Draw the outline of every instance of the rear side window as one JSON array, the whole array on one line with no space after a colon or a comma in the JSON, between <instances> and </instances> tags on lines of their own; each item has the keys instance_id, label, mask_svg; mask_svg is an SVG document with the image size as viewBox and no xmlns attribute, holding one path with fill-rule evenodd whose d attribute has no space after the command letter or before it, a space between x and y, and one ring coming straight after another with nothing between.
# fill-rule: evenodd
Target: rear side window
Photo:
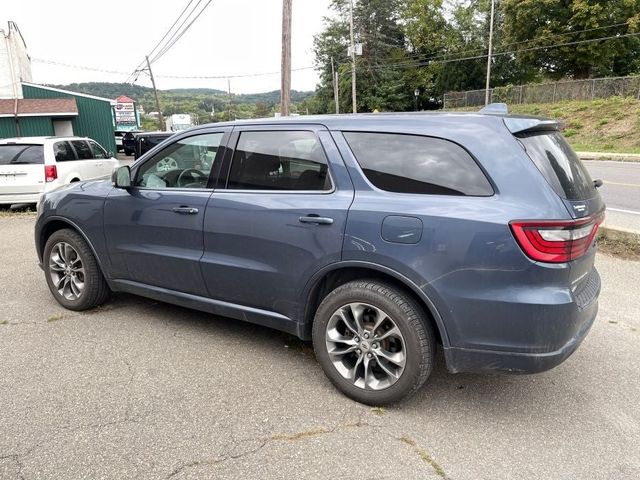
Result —
<instances>
[{"instance_id":1,"label":"rear side window","mask_svg":"<svg viewBox=\"0 0 640 480\"><path fill-rule=\"evenodd\" d=\"M69 143L66 140L61 142L55 142L54 147L55 160L58 162L67 161L72 161L76 160L75 154Z\"/></svg>"},{"instance_id":2,"label":"rear side window","mask_svg":"<svg viewBox=\"0 0 640 480\"><path fill-rule=\"evenodd\" d=\"M490 184L482 171L471 156L461 147L454 143L443 139L415 135L384 133L352 132L343 132L345 137L359 164L368 180L379 189L400 193L472 196L489 196L494 193Z\"/></svg>"},{"instance_id":3,"label":"rear side window","mask_svg":"<svg viewBox=\"0 0 640 480\"><path fill-rule=\"evenodd\" d=\"M77 154L79 160L86 160L94 158L93 153L90 147L86 141L78 140L71 141L71 142Z\"/></svg>"},{"instance_id":4,"label":"rear side window","mask_svg":"<svg viewBox=\"0 0 640 480\"><path fill-rule=\"evenodd\" d=\"M581 161L559 132L541 132L520 136L519 138L527 153L536 166L559 196L568 200L585 200L595 197L596 191L592 179Z\"/></svg>"},{"instance_id":5,"label":"rear side window","mask_svg":"<svg viewBox=\"0 0 640 480\"><path fill-rule=\"evenodd\" d=\"M323 149L312 131L258 131L256 132L242 132L234 153L227 188L247 190L312 191L331 191L331 183L328 172L327 162Z\"/></svg>"},{"instance_id":6,"label":"rear side window","mask_svg":"<svg viewBox=\"0 0 640 480\"><path fill-rule=\"evenodd\" d=\"M43 147L40 145L0 145L0 165L34 164L43 164L44 160Z\"/></svg>"}]
</instances>

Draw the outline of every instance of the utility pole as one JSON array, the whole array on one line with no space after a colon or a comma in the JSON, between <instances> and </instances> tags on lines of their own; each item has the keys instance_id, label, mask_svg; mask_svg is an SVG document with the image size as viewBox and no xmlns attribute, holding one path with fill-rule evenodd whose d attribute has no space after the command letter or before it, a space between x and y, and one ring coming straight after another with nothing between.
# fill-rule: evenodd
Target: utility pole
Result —
<instances>
[{"instance_id":1,"label":"utility pole","mask_svg":"<svg viewBox=\"0 0 640 480\"><path fill-rule=\"evenodd\" d=\"M353 113L357 113L356 83L356 55L354 41L354 30L353 7L353 0L349 0L350 12L350 47L351 51L352 71L352 101Z\"/></svg>"},{"instance_id":2,"label":"utility pole","mask_svg":"<svg viewBox=\"0 0 640 480\"><path fill-rule=\"evenodd\" d=\"M335 108L335 113L339 115L339 94L338 87L339 89L338 80L338 75L335 69L333 56L331 58L332 78L334 98Z\"/></svg>"},{"instance_id":3,"label":"utility pole","mask_svg":"<svg viewBox=\"0 0 640 480\"><path fill-rule=\"evenodd\" d=\"M159 130L162 131L164 130L164 126L163 117L161 109L157 90L154 78L149 60L148 56L146 56L146 61L154 92L156 104L156 106L158 113L158 122Z\"/></svg>"},{"instance_id":4,"label":"utility pole","mask_svg":"<svg viewBox=\"0 0 640 480\"><path fill-rule=\"evenodd\" d=\"M282 48L281 71L281 116L289 116L291 80L291 30L292 20L291 16L292 6L292 0L283 0L282 23Z\"/></svg>"},{"instance_id":5,"label":"utility pole","mask_svg":"<svg viewBox=\"0 0 640 480\"><path fill-rule=\"evenodd\" d=\"M232 110L231 105L232 107L232 99L230 83L230 79L228 77L228 120L231 121Z\"/></svg>"},{"instance_id":6,"label":"utility pole","mask_svg":"<svg viewBox=\"0 0 640 480\"><path fill-rule=\"evenodd\" d=\"M488 53L487 64L486 83L485 94L485 105L488 105L490 101L490 80L491 68L493 40L494 8L495 10L495 0L491 0L490 26L489 37Z\"/></svg>"}]
</instances>

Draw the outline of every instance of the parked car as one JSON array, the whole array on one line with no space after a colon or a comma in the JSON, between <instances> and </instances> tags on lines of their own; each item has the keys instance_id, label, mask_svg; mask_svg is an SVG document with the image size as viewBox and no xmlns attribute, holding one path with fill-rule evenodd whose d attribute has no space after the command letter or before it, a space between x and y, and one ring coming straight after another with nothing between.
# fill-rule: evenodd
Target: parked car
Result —
<instances>
[{"instance_id":1,"label":"parked car","mask_svg":"<svg viewBox=\"0 0 640 480\"><path fill-rule=\"evenodd\" d=\"M123 150L126 155L130 156L135 154L135 138L136 134L141 133L141 131L129 131L124 134L122 138L122 142Z\"/></svg>"},{"instance_id":2,"label":"parked car","mask_svg":"<svg viewBox=\"0 0 640 480\"><path fill-rule=\"evenodd\" d=\"M134 135L134 158L137 159L150 150L165 140L173 135L173 132L145 132L143 133L138 133Z\"/></svg>"},{"instance_id":3,"label":"parked car","mask_svg":"<svg viewBox=\"0 0 640 480\"><path fill-rule=\"evenodd\" d=\"M332 383L352 399L375 406L397 401L416 391L432 372L437 344L441 344L446 365L450 372L495 372L530 373L548 370L565 360L581 343L595 320L601 281L594 266L596 233L605 207L592 179L561 134L557 121L485 112L477 115L452 113L361 115L282 118L201 126L176 135L130 167L120 167L109 181L86 182L45 196L35 228L36 250L51 292L59 303L70 310L85 310L104 303L110 291L126 292L275 328L313 342L317 360Z\"/></svg>"},{"instance_id":4,"label":"parked car","mask_svg":"<svg viewBox=\"0 0 640 480\"><path fill-rule=\"evenodd\" d=\"M114 133L115 140L117 152L120 152L124 150L123 140L125 135L129 132L126 131L116 130Z\"/></svg>"},{"instance_id":5,"label":"parked car","mask_svg":"<svg viewBox=\"0 0 640 480\"><path fill-rule=\"evenodd\" d=\"M119 163L116 159L94 140L80 137L22 137L14 138L0 139L0 204L22 204L37 203L42 193L50 191L62 185L74 182L110 176Z\"/></svg>"}]
</instances>

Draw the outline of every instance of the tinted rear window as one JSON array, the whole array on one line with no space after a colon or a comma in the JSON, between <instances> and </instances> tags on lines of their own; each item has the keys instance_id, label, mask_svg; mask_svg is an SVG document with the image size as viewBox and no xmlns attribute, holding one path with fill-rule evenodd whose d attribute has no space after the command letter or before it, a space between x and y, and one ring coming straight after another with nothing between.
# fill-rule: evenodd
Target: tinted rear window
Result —
<instances>
[{"instance_id":1,"label":"tinted rear window","mask_svg":"<svg viewBox=\"0 0 640 480\"><path fill-rule=\"evenodd\" d=\"M32 164L44 164L43 145L0 145L0 165Z\"/></svg>"},{"instance_id":2,"label":"tinted rear window","mask_svg":"<svg viewBox=\"0 0 640 480\"><path fill-rule=\"evenodd\" d=\"M527 153L548 182L559 196L568 200L584 200L592 198L596 195L596 190L588 172L576 154L559 132L540 132L519 137Z\"/></svg>"},{"instance_id":3,"label":"tinted rear window","mask_svg":"<svg viewBox=\"0 0 640 480\"><path fill-rule=\"evenodd\" d=\"M494 193L489 181L472 157L459 145L444 139L415 135L383 133L344 132L344 136L368 180L379 189L400 193L481 196L489 196Z\"/></svg>"}]
</instances>

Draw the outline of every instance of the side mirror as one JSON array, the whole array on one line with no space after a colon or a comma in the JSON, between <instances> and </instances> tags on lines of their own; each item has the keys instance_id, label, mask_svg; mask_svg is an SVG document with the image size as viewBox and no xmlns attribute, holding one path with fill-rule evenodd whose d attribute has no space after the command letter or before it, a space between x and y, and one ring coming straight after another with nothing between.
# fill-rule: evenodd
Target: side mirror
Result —
<instances>
[{"instance_id":1,"label":"side mirror","mask_svg":"<svg viewBox=\"0 0 640 480\"><path fill-rule=\"evenodd\" d=\"M593 183L595 188L599 188L604 184L603 180L599 179L595 179L597 180L593 180Z\"/></svg>"},{"instance_id":2,"label":"side mirror","mask_svg":"<svg viewBox=\"0 0 640 480\"><path fill-rule=\"evenodd\" d=\"M116 158L113 152L114 151L108 151L108 153L107 153L109 158Z\"/></svg>"},{"instance_id":3,"label":"side mirror","mask_svg":"<svg viewBox=\"0 0 640 480\"><path fill-rule=\"evenodd\" d=\"M131 187L131 172L129 166L121 166L114 170L112 174L112 183L114 187L123 189L127 189Z\"/></svg>"}]
</instances>

